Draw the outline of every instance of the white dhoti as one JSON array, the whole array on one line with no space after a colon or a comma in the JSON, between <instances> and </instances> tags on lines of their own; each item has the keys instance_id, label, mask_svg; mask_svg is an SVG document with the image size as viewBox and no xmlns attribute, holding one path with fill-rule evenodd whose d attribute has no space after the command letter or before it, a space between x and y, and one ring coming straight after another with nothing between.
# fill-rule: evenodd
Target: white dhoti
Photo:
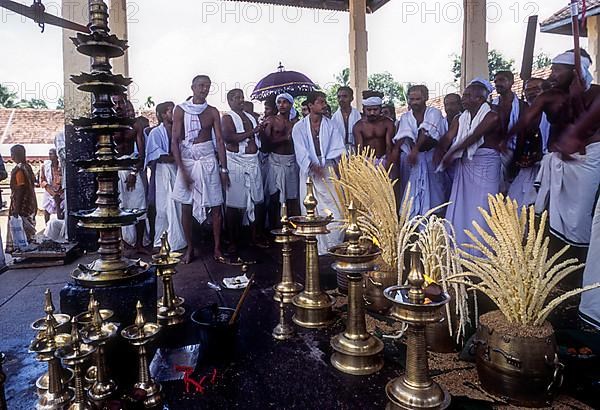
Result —
<instances>
[{"instance_id":1,"label":"white dhoti","mask_svg":"<svg viewBox=\"0 0 600 410\"><path fill-rule=\"evenodd\" d=\"M42 208L49 214L57 214L57 208L55 199L46 191L44 189L42 200Z\"/></svg>"},{"instance_id":2,"label":"white dhoti","mask_svg":"<svg viewBox=\"0 0 600 410\"><path fill-rule=\"evenodd\" d=\"M127 180L131 172L126 170L121 170L119 173L119 191L120 207L124 209L147 210L147 202L145 185L143 182L141 173L136 173L136 179L134 188L131 190L127 190ZM137 237L135 224L122 227L122 239L131 246L135 246ZM144 221L145 228L144 231L143 245L145 246L150 243L149 234L149 228L146 222L147 218L145 213L140 218L139 216L138 221Z\"/></svg>"},{"instance_id":3,"label":"white dhoti","mask_svg":"<svg viewBox=\"0 0 600 410\"><path fill-rule=\"evenodd\" d=\"M397 170L397 174L400 187L400 193L402 198L405 193L408 183L410 177L411 169L410 165L409 165L407 160L408 154L401 150L399 158L399 165Z\"/></svg>"},{"instance_id":4,"label":"white dhoti","mask_svg":"<svg viewBox=\"0 0 600 410\"><path fill-rule=\"evenodd\" d=\"M230 185L226 192L226 207L245 209L243 220L244 226L255 221L255 205L264 202L264 193L262 179L258 154L234 153L227 151L227 162L229 171Z\"/></svg>"},{"instance_id":5,"label":"white dhoti","mask_svg":"<svg viewBox=\"0 0 600 410\"><path fill-rule=\"evenodd\" d=\"M334 220L338 221L342 218L336 201L332 194L335 190L329 178L329 166L333 164L326 163L326 174L323 179L315 177L312 178L313 182L314 192L315 197L318 203L317 208L317 214L324 216L328 214L333 214ZM339 223L330 223L328 226L330 233L325 235L317 235L318 245L318 255L324 255L328 253L328 249L342 243L344 234ZM300 178L304 183L300 183L300 194L301 198L306 198L306 182L309 176L305 173L301 173ZM302 201L300 202L302 214L306 216L306 209Z\"/></svg>"},{"instance_id":6,"label":"white dhoti","mask_svg":"<svg viewBox=\"0 0 600 410\"><path fill-rule=\"evenodd\" d=\"M539 190L535 205L536 212L540 213L547 209L549 214L549 221L550 231L556 236L572 246L587 247L590 241L595 201L600 183L600 142L587 145L585 155L573 154L574 160L564 161L559 153L548 153L542 160L536 182Z\"/></svg>"},{"instance_id":7,"label":"white dhoti","mask_svg":"<svg viewBox=\"0 0 600 410\"><path fill-rule=\"evenodd\" d=\"M181 203L174 201L172 196L177 174L177 166L173 163L157 163L155 168L156 196L155 194L156 211L155 228L154 247L161 247L161 235L167 230L169 243L172 250L180 250L187 246L183 230L181 218Z\"/></svg>"},{"instance_id":8,"label":"white dhoti","mask_svg":"<svg viewBox=\"0 0 600 410\"><path fill-rule=\"evenodd\" d=\"M66 224L64 219L60 220L53 215L50 218L45 228L44 232L44 236L49 239L55 242L62 243L67 243L68 241Z\"/></svg>"},{"instance_id":9,"label":"white dhoti","mask_svg":"<svg viewBox=\"0 0 600 410\"><path fill-rule=\"evenodd\" d=\"M583 287L600 281L600 201L597 201L593 220L591 236L585 269L583 275ZM580 311L580 318L600 329L600 289L595 289L581 294Z\"/></svg>"},{"instance_id":10,"label":"white dhoti","mask_svg":"<svg viewBox=\"0 0 600 410\"><path fill-rule=\"evenodd\" d=\"M528 206L534 204L537 196L537 191L534 185L535 180L540 168L538 164L528 168L521 168L513 181L510 185L507 196L514 200L516 200L519 207Z\"/></svg>"},{"instance_id":11,"label":"white dhoti","mask_svg":"<svg viewBox=\"0 0 600 410\"><path fill-rule=\"evenodd\" d=\"M172 194L173 200L182 204L189 205L193 205L192 214L199 223L203 223L206 219L207 213L205 209L223 205L223 196L219 172L219 168L212 141L208 141L188 146L181 145L181 153L182 165L193 181L193 186L188 187L183 177L182 171L178 170Z\"/></svg>"},{"instance_id":12,"label":"white dhoti","mask_svg":"<svg viewBox=\"0 0 600 410\"><path fill-rule=\"evenodd\" d=\"M501 175L500 192L505 193L507 192L509 188L511 183L510 178L510 166L514 157L514 150L509 147L506 152L500 153L502 166L501 171Z\"/></svg>"},{"instance_id":13,"label":"white dhoti","mask_svg":"<svg viewBox=\"0 0 600 410\"><path fill-rule=\"evenodd\" d=\"M501 159L498 151L488 148L478 148L471 160L464 158L456 160L455 175L450 196L450 204L447 210L446 217L455 228L457 244L472 243L464 231L466 229L474 233L473 221L477 222L482 228L487 229L487 224L479 211L479 207L489 211L488 196L499 193L501 180ZM464 248L466 251L473 252L473 250Z\"/></svg>"},{"instance_id":14,"label":"white dhoti","mask_svg":"<svg viewBox=\"0 0 600 410\"><path fill-rule=\"evenodd\" d=\"M271 153L268 161L269 167L267 189L269 196L279 192L279 202L284 204L286 200L298 199L299 195L299 168L296 161L295 155L284 155Z\"/></svg>"},{"instance_id":15,"label":"white dhoti","mask_svg":"<svg viewBox=\"0 0 600 410\"><path fill-rule=\"evenodd\" d=\"M423 215L431 209L436 207L448 201L450 183L446 172L436 172L436 168L433 164L433 150L426 152L421 152L418 157L417 162L413 167L409 167L409 180L411 188L409 195L414 198L413 207L411 211L411 217L418 215Z\"/></svg>"}]
</instances>

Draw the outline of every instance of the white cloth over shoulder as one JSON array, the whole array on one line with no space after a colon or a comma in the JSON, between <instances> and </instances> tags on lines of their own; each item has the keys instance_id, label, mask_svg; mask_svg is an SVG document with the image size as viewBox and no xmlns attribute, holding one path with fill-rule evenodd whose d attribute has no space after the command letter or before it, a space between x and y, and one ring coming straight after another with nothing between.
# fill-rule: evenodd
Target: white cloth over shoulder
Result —
<instances>
[{"instance_id":1,"label":"white cloth over shoulder","mask_svg":"<svg viewBox=\"0 0 600 410\"><path fill-rule=\"evenodd\" d=\"M322 117L319 138L321 157L317 157L311 130L310 115L295 124L292 133L297 162L300 169L300 194L302 213L307 214L301 200L306 196L306 180L311 175L310 168L311 162L325 168L325 178L313 178L315 196L318 202L317 213L321 215L326 215L328 211L333 214L334 219L339 220L341 216L339 205L333 195L334 190L329 179L330 167L334 166L345 151L343 136L339 129L327 117ZM330 234L317 236L319 255L325 255L330 247L340 244L343 239L343 233L340 226L335 224L329 224Z\"/></svg>"},{"instance_id":2,"label":"white cloth over shoulder","mask_svg":"<svg viewBox=\"0 0 600 410\"><path fill-rule=\"evenodd\" d=\"M234 124L237 133L244 133L245 130L242 118L238 114L233 111L229 111L226 115L230 116ZM238 143L239 154L240 153L244 154L248 145L248 137ZM257 125L256 119L250 114L246 112L243 112L250 122L251 122L253 130ZM260 140L255 134L255 140L258 148L260 148Z\"/></svg>"},{"instance_id":3,"label":"white cloth over shoulder","mask_svg":"<svg viewBox=\"0 0 600 410\"><path fill-rule=\"evenodd\" d=\"M474 117L472 118L471 114L467 109L459 116L459 126L457 134L452 145L457 145L461 143L471 136L485 117L491 110L490 105L486 103L483 103ZM484 137L482 136L479 140L466 149L466 159L472 159L475 153L484 142ZM462 157L465 151L458 151L452 153L451 159L455 160ZM443 159L442 162L438 168L438 171L444 171L443 164ZM448 154L448 152L444 158L445 159Z\"/></svg>"},{"instance_id":4,"label":"white cloth over shoulder","mask_svg":"<svg viewBox=\"0 0 600 410\"><path fill-rule=\"evenodd\" d=\"M120 207L124 209L130 209L147 210L147 205L146 190L140 173L136 173L136 179L134 189L130 191L127 188L127 180L131 172L127 170L121 170L119 173L119 191ZM131 246L135 246L137 236L135 224L131 225L125 226L122 227L122 237L125 242ZM149 228L147 222L146 223L147 217L145 213L140 217L138 218L138 222L143 220L145 225L143 243L144 247L150 243L149 234Z\"/></svg>"},{"instance_id":5,"label":"white cloth over shoulder","mask_svg":"<svg viewBox=\"0 0 600 410\"><path fill-rule=\"evenodd\" d=\"M543 157L540 167L540 171L536 179L536 184L539 188L538 194L535 204L535 209L538 214L548 209L550 230L553 234L572 246L586 247L589 245L591 233L592 219L596 197L600 183L600 141L586 146L586 155L574 154L574 160L564 161L559 153L549 153Z\"/></svg>"},{"instance_id":6,"label":"white cloth over shoulder","mask_svg":"<svg viewBox=\"0 0 600 410\"><path fill-rule=\"evenodd\" d=\"M517 95L513 92L513 97L511 105L511 110L509 118L508 126L507 130L512 130L517 123L519 119L520 113L520 101ZM507 148L514 151L516 147L516 136L514 136L508 141ZM497 105L500 103L500 97L498 96L492 100L492 104Z\"/></svg>"},{"instance_id":7,"label":"white cloth over shoulder","mask_svg":"<svg viewBox=\"0 0 600 410\"><path fill-rule=\"evenodd\" d=\"M161 123L160 125L152 129L146 139L145 162L146 168L150 162L158 160L161 156L170 154L170 140L165 126Z\"/></svg>"},{"instance_id":8,"label":"white cloth over shoulder","mask_svg":"<svg viewBox=\"0 0 600 410\"><path fill-rule=\"evenodd\" d=\"M401 147L402 151L408 154L417 140L419 131L423 130L433 138L433 139L438 140L447 132L447 123L443 116L442 112L438 109L434 107L427 107L424 114L423 122L419 125L417 125L417 121L412 111L409 111L403 114L400 118L397 132L393 139L394 143L406 138L410 141L404 143Z\"/></svg>"},{"instance_id":9,"label":"white cloth over shoulder","mask_svg":"<svg viewBox=\"0 0 600 410\"><path fill-rule=\"evenodd\" d=\"M191 99L178 105L184 112L184 137L180 145L189 148L194 142L202 128L201 122L199 117L209 106L207 102L200 104L194 104ZM212 133L212 142L214 147L216 148L216 136L213 128Z\"/></svg>"},{"instance_id":10,"label":"white cloth over shoulder","mask_svg":"<svg viewBox=\"0 0 600 410\"><path fill-rule=\"evenodd\" d=\"M176 179L177 173L177 166L173 163L157 163L155 171L156 175L156 210L155 229L154 246L157 247L161 246L161 237L163 232L167 231L169 244L173 250L180 250L187 246L183 230L181 215L182 211L181 204L173 200L172 194Z\"/></svg>"},{"instance_id":11,"label":"white cloth over shoulder","mask_svg":"<svg viewBox=\"0 0 600 410\"><path fill-rule=\"evenodd\" d=\"M343 137L344 144L348 144L350 146L354 146L356 142L353 132L354 125L361 119L361 115L359 111L355 108L351 106L351 111L348 120L348 125L347 130L342 112L340 107L333 115L332 120L338 128L340 132Z\"/></svg>"},{"instance_id":12,"label":"white cloth over shoulder","mask_svg":"<svg viewBox=\"0 0 600 410\"><path fill-rule=\"evenodd\" d=\"M583 286L585 286L600 282L600 201L597 201L594 214L590 243L585 267L583 275ZM600 288L581 293L581 300L579 308L580 312L580 317L597 328L600 328Z\"/></svg>"}]
</instances>

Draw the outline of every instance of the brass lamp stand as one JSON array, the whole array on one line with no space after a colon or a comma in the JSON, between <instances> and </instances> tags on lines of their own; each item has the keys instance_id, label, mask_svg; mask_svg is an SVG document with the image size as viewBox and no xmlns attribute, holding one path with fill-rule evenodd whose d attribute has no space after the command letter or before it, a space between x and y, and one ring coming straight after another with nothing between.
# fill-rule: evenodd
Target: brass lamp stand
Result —
<instances>
[{"instance_id":1,"label":"brass lamp stand","mask_svg":"<svg viewBox=\"0 0 600 410\"><path fill-rule=\"evenodd\" d=\"M314 195L313 181L308 177L307 184L307 194L303 203L306 209L306 216L296 216L289 218L291 223L296 226L293 234L304 237L306 248L306 263L305 288L303 292L293 297L292 302L295 308L295 313L292 319L297 325L307 328L318 328L327 326L335 320L332 309L336 299L322 291L320 284L318 258L317 235L329 233L327 226L333 219L332 215L322 216L315 214L318 203Z\"/></svg>"},{"instance_id":2,"label":"brass lamp stand","mask_svg":"<svg viewBox=\"0 0 600 410\"><path fill-rule=\"evenodd\" d=\"M156 323L146 322L142 311L142 303L138 301L136 307L137 312L134 324L127 327L121 331L121 336L128 340L130 344L138 348L138 381L134 384L134 388L143 390L147 393L143 404L147 408L151 408L157 406L162 403L161 390L161 385L153 380L150 375L146 345L150 342L155 339L162 326Z\"/></svg>"},{"instance_id":3,"label":"brass lamp stand","mask_svg":"<svg viewBox=\"0 0 600 410\"><path fill-rule=\"evenodd\" d=\"M294 328L286 319L286 305L291 304L293 297L297 295L303 288L301 284L294 282L292 273L291 260L291 255L292 251L291 244L301 239L293 234L287 214L287 208L285 203L281 203L281 218L282 228L270 231L275 237L275 242L282 244L282 277L280 282L273 287L275 293L273 298L279 305L279 322L272 332L272 336L278 340L286 340L293 336L294 332Z\"/></svg>"},{"instance_id":4,"label":"brass lamp stand","mask_svg":"<svg viewBox=\"0 0 600 410\"><path fill-rule=\"evenodd\" d=\"M389 382L386 387L386 393L389 400L387 409L425 409L430 410L447 408L450 404L451 397L443 387L433 381L429 376L425 328L427 324L439 322L442 317L442 307L450 301L450 296L444 291L441 296L442 301L425 303L425 297L423 289L424 280L419 252L416 244L410 249L411 259L411 266L408 278L409 286L393 286L384 290L384 295L394 304L390 315L400 321L407 323L408 327L406 333L407 337L406 368L405 374Z\"/></svg>"},{"instance_id":5,"label":"brass lamp stand","mask_svg":"<svg viewBox=\"0 0 600 410\"><path fill-rule=\"evenodd\" d=\"M350 218L349 225L345 233L348 242L329 249L329 253L335 258L334 269L341 273L345 273L348 279L348 313L345 331L331 338L331 345L334 351L331 357L331 362L334 367L345 373L356 375L367 375L377 372L383 365L382 351L384 346L381 340L367 332L363 296L363 273L372 270L375 266L374 262L381 252L375 245L362 245L358 242L363 234L357 224L356 209L352 202L349 207Z\"/></svg>"},{"instance_id":6,"label":"brass lamp stand","mask_svg":"<svg viewBox=\"0 0 600 410\"><path fill-rule=\"evenodd\" d=\"M92 321L81 329L81 334L83 341L87 344L93 345L96 349L95 354L96 371L95 380L88 391L88 397L95 403L101 403L115 394L117 390L117 384L110 378L106 360L105 347L108 342L115 337L118 327L115 323L109 322L104 322L100 312L105 311L106 316L111 317L113 312L106 309L103 310L99 309L99 302L94 300L91 315Z\"/></svg>"},{"instance_id":7,"label":"brass lamp stand","mask_svg":"<svg viewBox=\"0 0 600 410\"><path fill-rule=\"evenodd\" d=\"M56 351L70 342L71 336L65 333L57 334L54 322L53 314L54 308L51 302L50 290L46 290L46 301L50 300L50 305L46 306L46 310L45 329L40 337L36 337L31 343L29 351L36 354L36 359L42 362L46 362L48 367L47 390L40 391L38 401L36 408L39 410L48 410L61 409L67 406L73 397L73 391L68 388L64 381L64 370L61 365L60 361L55 355Z\"/></svg>"},{"instance_id":8,"label":"brass lamp stand","mask_svg":"<svg viewBox=\"0 0 600 410\"><path fill-rule=\"evenodd\" d=\"M161 247L158 254L153 255L151 265L155 267L157 276L161 278L163 283L163 296L158 300L157 307L157 316L158 322L162 325L170 326L184 322L185 308L183 308L184 298L176 296L173 284L173 276L176 272L175 267L180 261L180 253L171 252L170 244L168 242L168 235L166 231L161 236Z\"/></svg>"}]
</instances>

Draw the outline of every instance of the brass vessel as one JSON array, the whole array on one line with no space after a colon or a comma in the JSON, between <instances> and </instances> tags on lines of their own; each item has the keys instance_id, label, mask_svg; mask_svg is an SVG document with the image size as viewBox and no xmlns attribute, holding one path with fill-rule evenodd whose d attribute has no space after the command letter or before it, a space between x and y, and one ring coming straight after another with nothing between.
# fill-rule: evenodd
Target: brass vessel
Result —
<instances>
[{"instance_id":1,"label":"brass vessel","mask_svg":"<svg viewBox=\"0 0 600 410\"><path fill-rule=\"evenodd\" d=\"M391 311L392 317L407 324L406 339L407 350L406 355L406 369L405 374L389 382L386 387L386 394L389 400L387 408L411 410L418 409L446 409L450 404L451 397L443 387L433 381L429 376L425 328L429 324L439 322L442 317L442 307L450 301L450 296L444 291L441 296L441 301L425 303L425 297L423 289L424 280L419 251L415 243L410 251L411 257L411 266L408 278L409 286L393 286L385 290L384 294L394 305Z\"/></svg>"},{"instance_id":2,"label":"brass vessel","mask_svg":"<svg viewBox=\"0 0 600 410\"><path fill-rule=\"evenodd\" d=\"M98 188L95 209L75 212L73 216L79 219L79 226L97 230L99 234L99 258L88 265L80 265L71 273L71 277L79 284L90 287L107 286L129 280L143 273L148 269L148 265L138 260L131 260L123 257L121 238L121 227L133 224L144 214L145 210L123 210L119 208L118 171L123 170L131 170L138 160L136 155L118 157L113 137L115 132L125 132L130 130L134 120L117 117L111 98L113 94L126 91L131 79L111 73L110 58L122 56L127 48L127 42L109 34L107 6L103 0L89 0L90 34L79 33L72 40L79 52L91 58L91 72L71 76L71 80L77 85L79 90L94 93L91 118L84 117L72 120L76 130L93 135L97 141L96 150L92 159L75 161L76 166L97 175Z\"/></svg>"},{"instance_id":3,"label":"brass vessel","mask_svg":"<svg viewBox=\"0 0 600 410\"><path fill-rule=\"evenodd\" d=\"M384 346L381 340L367 332L363 296L362 274L374 268L374 263L381 252L377 247L371 244L359 244L362 233L357 224L356 209L352 202L349 207L350 221L345 233L348 242L329 249L329 253L336 259L334 266L335 271L346 274L348 285L348 313L345 331L331 338L331 345L334 351L331 357L331 362L334 367L345 373L356 375L367 375L379 371L383 365L382 353Z\"/></svg>"},{"instance_id":4,"label":"brass vessel","mask_svg":"<svg viewBox=\"0 0 600 410\"><path fill-rule=\"evenodd\" d=\"M329 233L327 226L333 219L333 215L321 216L316 214L317 203L311 178L307 179L307 194L303 203L306 209L306 216L296 216L289 218L291 223L295 226L294 234L299 236L304 237L306 249L306 262L305 289L293 298L292 302L295 308L295 313L292 319L297 325L307 328L315 328L326 327L335 320L332 309L336 299L322 291L320 284L320 277L318 259L317 235Z\"/></svg>"},{"instance_id":5,"label":"brass vessel","mask_svg":"<svg viewBox=\"0 0 600 410\"><path fill-rule=\"evenodd\" d=\"M118 326L114 323L104 321L101 315L98 301L93 301L92 314L92 322L82 327L81 334L84 343L92 345L96 348L95 353L95 370L87 373L93 373L95 378L87 381L93 383L88 391L88 398L95 403L100 403L112 397L117 392L117 384L109 377L109 370L106 363L105 345L117 335ZM113 313L109 310L110 317Z\"/></svg>"},{"instance_id":6,"label":"brass vessel","mask_svg":"<svg viewBox=\"0 0 600 410\"><path fill-rule=\"evenodd\" d=\"M184 298L176 296L173 284L173 275L176 274L176 266L180 261L180 253L171 252L170 245L168 241L168 235L166 231L161 236L161 247L158 254L153 255L151 265L155 267L157 276L161 278L163 283L163 296L158 300L157 307L157 319L160 324L168 326L175 325L183 322L185 318L185 310L183 306Z\"/></svg>"},{"instance_id":7,"label":"brass vessel","mask_svg":"<svg viewBox=\"0 0 600 410\"><path fill-rule=\"evenodd\" d=\"M142 303L138 301L136 307L137 312L134 324L127 327L121 331L121 335L132 345L138 347L138 381L134 384L134 388L143 390L147 393L144 402L144 407L149 408L156 407L162 403L161 390L161 385L153 380L150 375L148 359L147 344L156 338L161 326L156 323L146 322L142 310Z\"/></svg>"},{"instance_id":8,"label":"brass vessel","mask_svg":"<svg viewBox=\"0 0 600 410\"><path fill-rule=\"evenodd\" d=\"M291 260L292 251L291 244L301 239L293 234L287 214L287 207L284 201L281 205L281 218L282 228L270 231L275 237L275 242L282 244L282 274L281 281L273 287L274 293L274 301L279 304L279 322L273 330L271 335L278 340L286 340L293 336L294 332L294 328L286 319L286 305L291 304L293 297L302 291L303 287L300 283L294 282L292 273Z\"/></svg>"},{"instance_id":9,"label":"brass vessel","mask_svg":"<svg viewBox=\"0 0 600 410\"><path fill-rule=\"evenodd\" d=\"M78 326L77 319L73 317L71 328L71 340L69 344L61 348L56 351L56 357L60 359L67 365L72 366L74 373L74 396L73 401L66 410L94 410L93 406L86 396L84 388L84 380L82 367L87 360L89 356L93 354L96 349L94 346L81 343Z\"/></svg>"},{"instance_id":10,"label":"brass vessel","mask_svg":"<svg viewBox=\"0 0 600 410\"><path fill-rule=\"evenodd\" d=\"M39 392L37 406L37 410L50 410L61 409L67 406L70 402L73 396L73 391L69 389L63 380L64 371L59 360L55 355L56 351L70 342L72 337L68 334L57 334L53 319L54 308L51 302L46 308L45 329L41 337L36 337L30 344L29 351L36 354L36 360L47 363L48 368L47 379L47 389ZM46 301L51 300L50 292L47 288L46 293Z\"/></svg>"}]
</instances>

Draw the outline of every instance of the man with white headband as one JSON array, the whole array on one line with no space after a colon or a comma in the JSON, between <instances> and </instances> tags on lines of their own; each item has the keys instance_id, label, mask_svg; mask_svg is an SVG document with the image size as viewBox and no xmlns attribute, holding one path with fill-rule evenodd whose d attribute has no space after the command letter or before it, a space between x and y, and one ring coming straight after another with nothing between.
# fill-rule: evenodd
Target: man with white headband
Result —
<instances>
[{"instance_id":1,"label":"man with white headband","mask_svg":"<svg viewBox=\"0 0 600 410\"><path fill-rule=\"evenodd\" d=\"M347 152L351 152L356 145L356 141L353 132L354 125L361 119L361 115L359 111L351 105L351 104L354 99L354 91L349 86L341 86L337 92L337 98L339 106L338 110L333 115L332 119L344 137L344 142Z\"/></svg>"},{"instance_id":2,"label":"man with white headband","mask_svg":"<svg viewBox=\"0 0 600 410\"><path fill-rule=\"evenodd\" d=\"M332 214L335 220L339 220L341 215L337 202L333 195L334 190L329 179L333 168L337 167L340 158L345 151L343 134L334 123L323 115L326 104L326 95L322 92L317 91L309 93L307 100L310 114L294 125L292 132L296 160L300 169L300 198L304 198L307 192L306 183L308 176L312 178L314 186L314 193L318 202L317 213L321 215ZM328 249L341 243L344 238L340 228L329 224L330 233L326 235L318 235L318 248L320 256L326 254ZM306 213L306 209L301 202L302 213Z\"/></svg>"},{"instance_id":3,"label":"man with white headband","mask_svg":"<svg viewBox=\"0 0 600 410\"><path fill-rule=\"evenodd\" d=\"M182 263L190 263L194 255L192 239L192 216L200 223L207 219L207 208L211 213L214 240L214 258L220 261L223 257L220 245L222 217L221 206L223 202L222 187L228 187L229 181L226 155L222 137L220 114L216 108L208 105L206 99L212 82L207 75L197 75L192 82L193 97L175 107L173 114L173 123L171 149L178 169L172 193L173 200L182 204L182 222L187 249L182 259Z\"/></svg>"},{"instance_id":4,"label":"man with white headband","mask_svg":"<svg viewBox=\"0 0 600 410\"><path fill-rule=\"evenodd\" d=\"M517 134L538 121L541 114L545 113L550 126L550 132L548 144L549 153L542 159L535 184L539 187L535 205L538 214L548 209L550 232L561 241L574 246L573 252L583 261L590 241L593 211L600 182L600 135L595 127L579 138L580 145L577 153L573 154L574 161L566 161L560 153L555 152L555 145L560 135L574 123L600 96L600 86L592 84L588 69L591 64L591 59L585 50L581 48L581 67L575 68L575 53L571 50L559 55L553 59L549 79L551 88L538 96L512 132Z\"/></svg>"},{"instance_id":5,"label":"man with white headband","mask_svg":"<svg viewBox=\"0 0 600 410\"><path fill-rule=\"evenodd\" d=\"M393 147L392 140L395 131L395 127L393 121L382 115L383 94L379 92L369 91L363 92L363 101L362 101L364 117L355 124L353 131L356 141L356 145L358 149L368 147L374 150L376 161L387 167L387 159L390 155Z\"/></svg>"},{"instance_id":6,"label":"man with white headband","mask_svg":"<svg viewBox=\"0 0 600 410\"><path fill-rule=\"evenodd\" d=\"M252 242L256 244L260 241L264 245L263 231L264 221L257 220L257 216L264 215L263 209L256 209L264 206L264 190L258 155L260 141L257 136L260 130L254 117L250 114L243 111L244 95L242 89L232 89L227 94L227 100L231 110L222 117L223 135L227 152L227 161L229 168L230 187L226 191L226 225L228 233L229 244L228 253L237 253L240 238L242 225L251 225Z\"/></svg>"},{"instance_id":7,"label":"man with white headband","mask_svg":"<svg viewBox=\"0 0 600 410\"><path fill-rule=\"evenodd\" d=\"M505 134L499 131L499 115L492 111L487 99L493 88L487 80L477 78L469 83L463 93L462 100L465 111L453 120L448 132L436 147L436 160L443 156L439 170L443 171L453 163L455 164L455 173L449 200L451 202L445 216L454 226L458 245L472 242L464 232L465 229L473 230L473 221L477 222L480 226L487 226L478 208L489 209L487 196L499 193L501 178L501 160L499 150ZM466 251L473 252L470 248L464 247Z\"/></svg>"},{"instance_id":8,"label":"man with white headband","mask_svg":"<svg viewBox=\"0 0 600 410\"><path fill-rule=\"evenodd\" d=\"M433 164L433 158L434 150L440 138L445 134L447 129L446 122L440 110L434 107L428 107L426 103L428 99L428 88L424 85L414 85L408 89L408 103L410 110L401 116L398 130L394 138L394 142L400 151L401 173L408 177L404 184L410 182L410 192L406 192L406 185L402 188L403 195L408 195L414 198L413 206L410 216L423 215L432 209L446 202L449 194L450 183L446 172L436 172L436 168Z\"/></svg>"},{"instance_id":9,"label":"man with white headband","mask_svg":"<svg viewBox=\"0 0 600 410\"><path fill-rule=\"evenodd\" d=\"M298 120L298 115L293 106L294 100L290 94L284 92L276 97L277 114L269 117L265 120L261 134L263 144L269 144L271 151L268 160L268 174L265 187L266 192L269 197L269 213L271 226L278 226L280 222L280 205L285 203L288 210L288 215L299 215L299 170L294 153L294 146L292 140L292 130L294 125Z\"/></svg>"}]
</instances>

